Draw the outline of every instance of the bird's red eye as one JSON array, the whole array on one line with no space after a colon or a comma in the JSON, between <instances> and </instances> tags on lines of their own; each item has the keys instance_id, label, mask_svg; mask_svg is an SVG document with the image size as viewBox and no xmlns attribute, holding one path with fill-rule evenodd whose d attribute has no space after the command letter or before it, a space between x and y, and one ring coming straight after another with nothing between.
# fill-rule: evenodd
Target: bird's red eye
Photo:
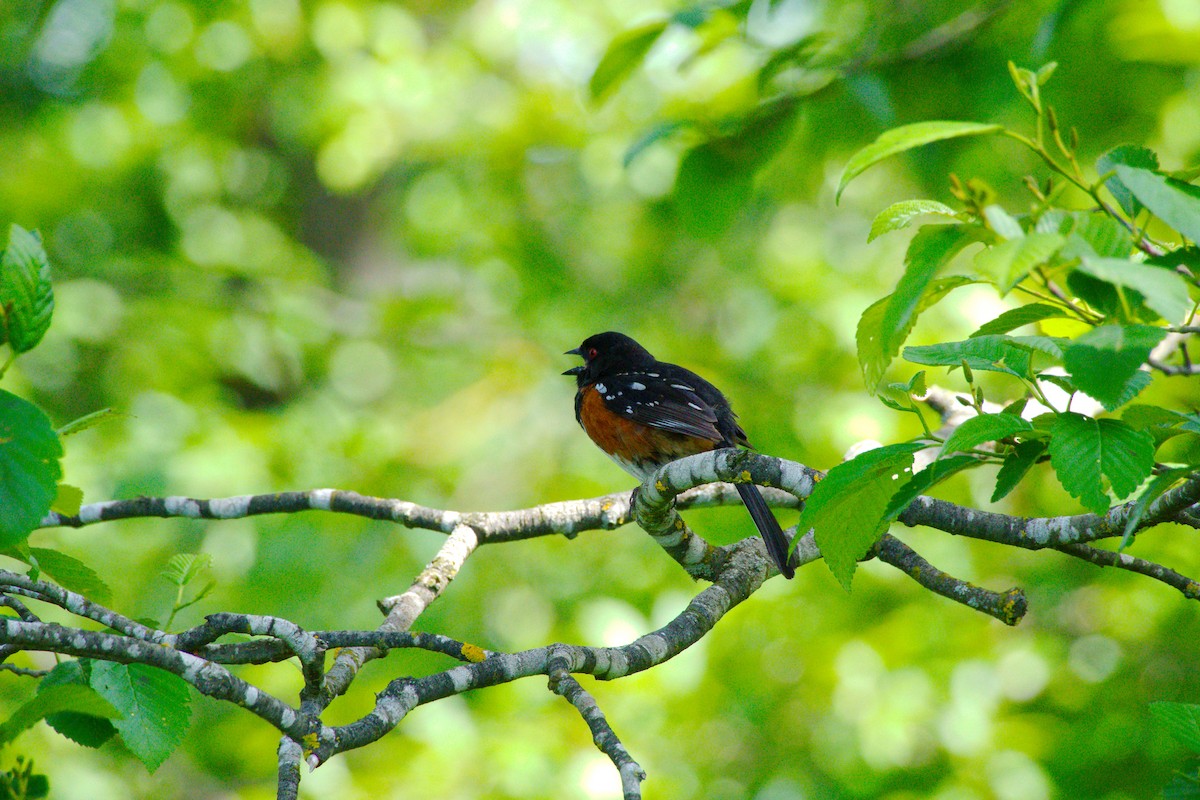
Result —
<instances>
[{"instance_id":1,"label":"bird's red eye","mask_svg":"<svg viewBox=\"0 0 1200 800\"><path fill-rule=\"evenodd\" d=\"M592 347L587 349L587 360L595 359L598 354L596 347Z\"/></svg>"}]
</instances>

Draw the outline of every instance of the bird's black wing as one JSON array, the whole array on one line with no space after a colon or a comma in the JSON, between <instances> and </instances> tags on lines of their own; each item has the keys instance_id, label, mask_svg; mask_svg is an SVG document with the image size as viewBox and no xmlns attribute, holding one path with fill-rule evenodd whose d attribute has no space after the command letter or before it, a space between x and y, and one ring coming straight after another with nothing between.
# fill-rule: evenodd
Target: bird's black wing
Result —
<instances>
[{"instance_id":1,"label":"bird's black wing","mask_svg":"<svg viewBox=\"0 0 1200 800\"><path fill-rule=\"evenodd\" d=\"M635 422L651 427L718 442L726 439L719 429L718 410L700 394L699 379L694 375L690 381L685 377L662 371L611 374L584 391L596 391L601 395L607 408L614 413Z\"/></svg>"}]
</instances>

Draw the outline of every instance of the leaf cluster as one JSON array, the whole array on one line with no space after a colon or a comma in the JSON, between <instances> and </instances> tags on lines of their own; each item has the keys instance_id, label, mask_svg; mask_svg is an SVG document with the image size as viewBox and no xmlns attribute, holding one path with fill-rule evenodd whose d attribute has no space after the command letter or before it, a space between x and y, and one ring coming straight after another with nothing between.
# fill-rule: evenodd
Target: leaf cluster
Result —
<instances>
[{"instance_id":1,"label":"leaf cluster","mask_svg":"<svg viewBox=\"0 0 1200 800\"><path fill-rule=\"evenodd\" d=\"M1198 298L1196 239L1200 236L1200 188L1188 182L1196 173L1164 171L1150 150L1129 144L1109 150L1085 173L1077 159L1077 135L1064 132L1041 90L1055 69L1052 63L1035 72L1011 66L1015 86L1036 114L1033 135L992 124L952 121L921 122L887 131L848 160L837 190L839 194L856 176L888 157L937 141L968 136L1001 136L1030 149L1050 170L1044 181L1025 180L1032 197L1027 211L1002 208L983 182L951 180L960 209L926 199L900 201L879 212L871 227L870 239L904 228L922 216L938 219L919 228L907 248L904 272L892 293L866 308L857 327L858 358L868 389L894 410L918 415L925 433L915 441L870 451L832 469L807 503L800 529L814 529L827 564L848 589L856 565L914 497L963 469L998 464L993 503L1011 493L1039 462L1048 461L1060 484L1086 508L1098 514L1140 492L1125 534L1126 544L1149 503L1200 467L1200 415L1150 404L1131 404L1156 377L1196 374L1182 339L1192 333ZM988 284L1001 296L1021 303L981 326L965 340L918 346L905 345L920 315L964 285ZM961 372L969 391L958 399L976 413L944 437L931 430L918 406L927 378L921 370L905 383L883 382L897 356L913 364ZM1006 388L1000 402L988 401L976 374L997 374ZM913 474L914 454L927 448L935 453L928 466ZM1067 203L1082 193L1088 202L1081 208ZM971 259L959 257L973 247Z\"/></svg>"}]
</instances>

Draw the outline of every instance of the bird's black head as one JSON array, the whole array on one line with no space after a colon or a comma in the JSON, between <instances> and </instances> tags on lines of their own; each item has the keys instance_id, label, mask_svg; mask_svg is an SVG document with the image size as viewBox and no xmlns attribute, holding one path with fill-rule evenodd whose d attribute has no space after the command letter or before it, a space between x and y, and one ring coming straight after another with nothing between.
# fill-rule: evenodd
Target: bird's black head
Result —
<instances>
[{"instance_id":1,"label":"bird's black head","mask_svg":"<svg viewBox=\"0 0 1200 800\"><path fill-rule=\"evenodd\" d=\"M577 348L567 351L567 355L580 355L586 363L567 370L562 374L576 377L578 386L582 387L593 383L602 376L617 371L633 368L654 362L653 356L634 340L623 334L611 331L590 336Z\"/></svg>"}]
</instances>

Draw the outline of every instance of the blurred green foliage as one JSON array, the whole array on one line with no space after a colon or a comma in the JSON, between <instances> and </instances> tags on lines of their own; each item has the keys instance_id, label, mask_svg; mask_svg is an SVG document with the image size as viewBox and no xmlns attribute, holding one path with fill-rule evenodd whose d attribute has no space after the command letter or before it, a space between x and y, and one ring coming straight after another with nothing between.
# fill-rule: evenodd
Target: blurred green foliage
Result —
<instances>
[{"instance_id":1,"label":"blurred green foliage","mask_svg":"<svg viewBox=\"0 0 1200 800\"><path fill-rule=\"evenodd\" d=\"M833 205L835 183L849 155L897 124L940 118L1020 125L1029 115L1004 66L1060 62L1047 98L1080 136L1082 162L1125 142L1151 146L1168 169L1194 165L1200 155L1200 14L1191 0L886 1L760 2L716 8L525 0L400 4L279 0L207 3L140 0L17 0L0 8L0 220L41 230L55 271L55 319L41 344L8 372L6 388L46 408L56 426L109 406L119 414L66 440L65 480L84 489L84 502L146 494L217 496L331 486L462 510L512 508L626 488L629 483L575 428L561 352L598 330L626 330L661 356L698 370L726 390L760 450L827 468L860 439L898 440L920 429L866 394L855 355L854 323L902 274L904 234L866 244L872 217L892 202L918 196L953 202L946 175L983 178L1012 209L1028 202L1021 179L1042 167L1017 145L985 137L932 145L872 168ZM1149 714L1150 701L1196 701L1200 628L1191 609L1167 586L1045 554L1024 553L916 529L903 536L938 567L989 588L1026 587L1032 611L1015 631L927 593L892 568L866 563L850 596L821 568L766 586L697 646L657 671L592 689L624 742L650 773L647 794L675 798L1137 798L1158 796L1187 753ZM214 609L282 615L308 628L374 627L376 598L404 588L441 538L361 520L308 515L229 522L139 521L36 533L31 542L82 558L114 589L114 607L131 616L166 618L178 597L161 570L180 551L208 554L217 588L175 618L181 628ZM422 707L379 744L334 760L303 779L308 797L613 797L617 780L572 710L533 680ZM626 529L483 549L418 626L493 648L514 649L560 640L620 644L679 612L695 587L643 534ZM60 798L273 797L276 732L237 710L198 700L184 747L151 776L116 744L86 751L39 725L19 739ZM922 317L909 344L961 339L1002 310L991 291L966 288ZM390 678L442 664L431 657L397 654L372 665L329 721L352 720ZM598 87L592 71L618 35L671 18L639 64ZM1045 471L995 507L1029 516L1081 510ZM775 131L768 153L738 149L761 103L783 87L799 97ZM1132 552L1196 575L1200 561L1188 536L1169 530L1140 537ZM748 535L743 511L692 512L690 524L721 542ZM939 493L984 507L995 482L991 473L959 476ZM244 670L269 691L296 692L301 680L290 665ZM1156 389L1163 405L1194 406L1196 379L1176 379ZM10 676L0 686L9 713L29 688Z\"/></svg>"}]
</instances>

